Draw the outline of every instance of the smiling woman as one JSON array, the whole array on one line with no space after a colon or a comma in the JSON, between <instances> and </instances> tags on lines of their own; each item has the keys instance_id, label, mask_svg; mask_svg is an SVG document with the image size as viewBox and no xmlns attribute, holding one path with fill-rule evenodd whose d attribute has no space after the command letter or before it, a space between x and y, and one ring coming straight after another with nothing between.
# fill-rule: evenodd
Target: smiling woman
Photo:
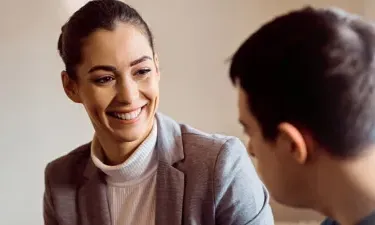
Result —
<instances>
[{"instance_id":1,"label":"smiling woman","mask_svg":"<svg viewBox=\"0 0 375 225\"><path fill-rule=\"evenodd\" d=\"M126 160L135 148L148 136L152 127L159 94L158 85L160 77L157 58L152 47L152 37L148 38L139 30L144 28L148 34L148 26L144 23L142 27L126 22L129 18L124 17L125 22L113 21L108 30L103 28L95 31L87 39L81 53L81 61L79 65L62 72L63 85L68 96L74 101L84 105L96 131L96 136L106 152L110 164L118 164ZM65 46L62 38L61 53L64 59L64 50L69 53L69 49ZM66 35L68 43L73 41ZM68 23L66 28L68 33L70 28Z\"/></svg>"},{"instance_id":2,"label":"smiling woman","mask_svg":"<svg viewBox=\"0 0 375 225\"><path fill-rule=\"evenodd\" d=\"M48 164L45 172L44 219L46 224L92 225L153 224L173 225L184 224L226 224L230 225L255 224L274 224L268 201L268 194L258 177L244 147L238 139L219 135L206 134L187 125L181 124L158 112L160 73L158 59L154 50L152 35L147 25L136 10L120 1L112 0L95 0L88 3L76 12L63 27L58 46L59 51L66 68L61 74L64 90L71 100L84 106L95 130L92 142L82 146Z\"/></svg>"}]
</instances>

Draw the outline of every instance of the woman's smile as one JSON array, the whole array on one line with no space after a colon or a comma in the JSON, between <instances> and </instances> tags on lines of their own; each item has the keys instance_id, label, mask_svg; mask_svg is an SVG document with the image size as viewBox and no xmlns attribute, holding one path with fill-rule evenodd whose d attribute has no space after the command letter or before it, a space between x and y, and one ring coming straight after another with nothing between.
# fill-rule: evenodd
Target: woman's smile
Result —
<instances>
[{"instance_id":1,"label":"woman's smile","mask_svg":"<svg viewBox=\"0 0 375 225\"><path fill-rule=\"evenodd\" d=\"M110 119L114 119L115 121L120 123L123 124L133 124L139 121L146 105L144 105L144 106L130 110L116 110L105 113L109 116Z\"/></svg>"}]
</instances>

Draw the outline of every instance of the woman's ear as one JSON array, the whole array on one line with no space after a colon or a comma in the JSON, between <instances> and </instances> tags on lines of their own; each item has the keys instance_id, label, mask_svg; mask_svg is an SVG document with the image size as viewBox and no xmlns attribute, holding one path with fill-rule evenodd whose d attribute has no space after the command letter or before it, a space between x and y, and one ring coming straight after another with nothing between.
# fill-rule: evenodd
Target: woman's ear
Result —
<instances>
[{"instance_id":1,"label":"woman's ear","mask_svg":"<svg viewBox=\"0 0 375 225\"><path fill-rule=\"evenodd\" d=\"M293 125L289 123L283 122L278 127L280 134L282 137L287 139L287 141L290 145L289 150L290 148L290 153L292 157L297 163L301 164L305 164L307 160L308 156L308 151L304 137L302 133Z\"/></svg>"},{"instance_id":2,"label":"woman's ear","mask_svg":"<svg viewBox=\"0 0 375 225\"><path fill-rule=\"evenodd\" d=\"M66 94L73 102L78 103L82 103L78 92L77 82L70 77L66 71L62 71L61 73L61 77L64 90Z\"/></svg>"}]
</instances>

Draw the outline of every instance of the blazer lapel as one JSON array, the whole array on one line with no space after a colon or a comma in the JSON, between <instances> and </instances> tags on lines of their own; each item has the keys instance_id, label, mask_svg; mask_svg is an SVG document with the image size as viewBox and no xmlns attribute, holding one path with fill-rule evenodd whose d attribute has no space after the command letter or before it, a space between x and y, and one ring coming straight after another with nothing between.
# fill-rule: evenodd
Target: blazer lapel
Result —
<instances>
[{"instance_id":1,"label":"blazer lapel","mask_svg":"<svg viewBox=\"0 0 375 225\"><path fill-rule=\"evenodd\" d=\"M103 177L90 159L85 172L87 178L88 178L84 184L80 189L78 193L78 197L79 211L81 220L79 224L84 225L111 225L111 220L109 211L109 207L107 198L107 194L106 185Z\"/></svg>"},{"instance_id":2,"label":"blazer lapel","mask_svg":"<svg viewBox=\"0 0 375 225\"><path fill-rule=\"evenodd\" d=\"M184 188L185 186L184 173L174 167L179 161L183 160L184 156L180 126L173 120L159 113L156 115L158 130L158 137L156 147L157 155L158 153L159 163L157 173L156 202L156 225L181 225L183 216Z\"/></svg>"},{"instance_id":3,"label":"blazer lapel","mask_svg":"<svg viewBox=\"0 0 375 225\"><path fill-rule=\"evenodd\" d=\"M183 205L184 189L184 175L183 173L168 165L163 163L159 163L157 174L156 203L156 225L178 225L182 224Z\"/></svg>"}]
</instances>

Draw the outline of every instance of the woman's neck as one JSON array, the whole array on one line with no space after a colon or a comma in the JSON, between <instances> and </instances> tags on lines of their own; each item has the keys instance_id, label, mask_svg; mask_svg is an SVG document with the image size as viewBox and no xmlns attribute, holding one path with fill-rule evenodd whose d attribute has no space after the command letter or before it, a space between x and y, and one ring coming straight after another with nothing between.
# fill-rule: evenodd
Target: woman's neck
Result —
<instances>
[{"instance_id":1,"label":"woman's neck","mask_svg":"<svg viewBox=\"0 0 375 225\"><path fill-rule=\"evenodd\" d=\"M142 142L144 140L140 141L128 142L120 143L116 143L110 142L105 144L100 140L101 143L103 143L102 145L104 156L103 162L108 165L118 165L124 162L129 158Z\"/></svg>"},{"instance_id":2,"label":"woman's neck","mask_svg":"<svg viewBox=\"0 0 375 225\"><path fill-rule=\"evenodd\" d=\"M149 135L152 130L152 125L148 132L145 133L145 135L137 140L130 142L120 142L104 135L96 134L96 136L98 139L101 145L103 152L103 161L105 164L113 166L113 165L117 165L121 164L127 160L134 152L144 141Z\"/></svg>"}]
</instances>

